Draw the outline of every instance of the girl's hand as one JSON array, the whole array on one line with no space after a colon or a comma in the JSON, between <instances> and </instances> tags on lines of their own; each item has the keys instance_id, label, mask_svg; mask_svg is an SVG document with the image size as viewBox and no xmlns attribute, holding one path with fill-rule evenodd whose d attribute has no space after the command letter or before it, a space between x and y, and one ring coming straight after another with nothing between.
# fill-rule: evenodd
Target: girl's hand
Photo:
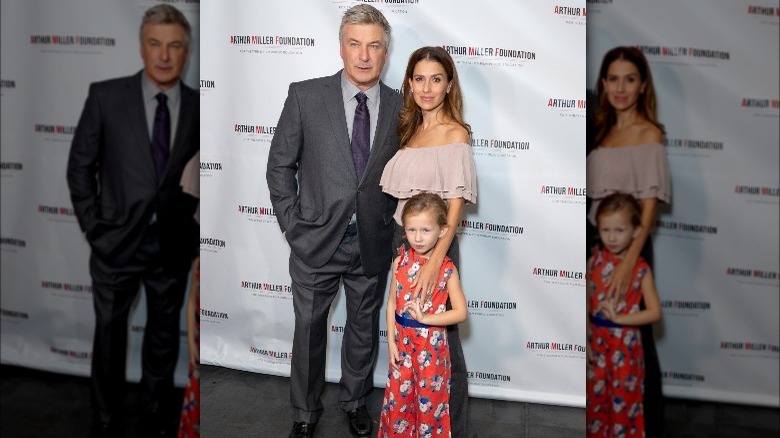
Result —
<instances>
[{"instance_id":1,"label":"girl's hand","mask_svg":"<svg viewBox=\"0 0 780 438\"><path fill-rule=\"evenodd\" d=\"M400 355L397 347L395 342L388 342L389 362L394 369L398 369L400 365Z\"/></svg>"},{"instance_id":2,"label":"girl's hand","mask_svg":"<svg viewBox=\"0 0 780 438\"><path fill-rule=\"evenodd\" d=\"M423 313L419 302L421 300L419 299L413 299L405 304L402 309L402 313L408 312L413 319L421 323L424 323L423 320L425 318L425 314Z\"/></svg>"},{"instance_id":3,"label":"girl's hand","mask_svg":"<svg viewBox=\"0 0 780 438\"><path fill-rule=\"evenodd\" d=\"M613 300L609 300L602 303L597 307L596 311L603 313L606 319L613 322L617 323L616 319L618 316L615 310L615 305Z\"/></svg>"}]
</instances>

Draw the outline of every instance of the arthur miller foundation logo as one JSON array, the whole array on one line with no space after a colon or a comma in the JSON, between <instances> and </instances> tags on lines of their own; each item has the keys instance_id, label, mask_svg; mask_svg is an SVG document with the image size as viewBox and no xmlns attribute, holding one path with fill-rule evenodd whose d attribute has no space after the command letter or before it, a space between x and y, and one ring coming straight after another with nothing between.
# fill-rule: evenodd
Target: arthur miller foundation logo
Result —
<instances>
[{"instance_id":1,"label":"arthur miller foundation logo","mask_svg":"<svg viewBox=\"0 0 780 438\"><path fill-rule=\"evenodd\" d=\"M411 8L420 4L421 0L357 0L361 3L368 3L380 10L384 14L408 14ZM352 2L346 2L343 0L331 0L331 3L336 6L338 10L345 10L353 6Z\"/></svg>"},{"instance_id":2,"label":"arthur miller foundation logo","mask_svg":"<svg viewBox=\"0 0 780 438\"><path fill-rule=\"evenodd\" d=\"M537 51L527 48L521 48L514 46L517 42L516 40L497 41L494 46L487 46L472 44L467 45L451 44L442 44L440 47L444 48L451 56L456 64L477 66L520 67L536 61L537 57Z\"/></svg>"},{"instance_id":3,"label":"arthur miller foundation logo","mask_svg":"<svg viewBox=\"0 0 780 438\"><path fill-rule=\"evenodd\" d=\"M744 282L756 284L768 284L775 285L778 281L778 272L771 270L746 267L736 267L730 266L726 268L725 275L728 277L737 278L737 282Z\"/></svg>"},{"instance_id":4,"label":"arthur miller foundation logo","mask_svg":"<svg viewBox=\"0 0 780 438\"><path fill-rule=\"evenodd\" d=\"M40 45L63 46L95 46L112 47L116 46L116 39L112 37L100 36L63 35L30 35L30 44L40 46Z\"/></svg>"},{"instance_id":5,"label":"arthur miller foundation logo","mask_svg":"<svg viewBox=\"0 0 780 438\"><path fill-rule=\"evenodd\" d=\"M469 381L469 385L488 387L501 387L512 382L512 375L495 372L480 370L481 371L469 370L467 373L467 377Z\"/></svg>"},{"instance_id":6,"label":"arthur miller foundation logo","mask_svg":"<svg viewBox=\"0 0 780 438\"><path fill-rule=\"evenodd\" d=\"M748 341L721 340L719 346L720 350L760 353L767 353L776 356L780 353L780 346L772 343Z\"/></svg>"},{"instance_id":7,"label":"arthur miller foundation logo","mask_svg":"<svg viewBox=\"0 0 780 438\"><path fill-rule=\"evenodd\" d=\"M491 138L473 137L471 141L472 152L475 157L517 158L519 157L521 153L531 150L531 143L529 140L513 138Z\"/></svg>"},{"instance_id":8,"label":"arthur miller foundation logo","mask_svg":"<svg viewBox=\"0 0 780 438\"><path fill-rule=\"evenodd\" d=\"M238 204L238 214L242 216L250 222L271 223L276 223L276 218L274 209L269 206L245 204Z\"/></svg>"},{"instance_id":9,"label":"arthur miller foundation logo","mask_svg":"<svg viewBox=\"0 0 780 438\"><path fill-rule=\"evenodd\" d=\"M667 152L671 155L682 156L701 156L708 157L724 150L724 142L716 140L712 140L685 138L667 137L664 143L667 148Z\"/></svg>"},{"instance_id":10,"label":"arthur miller foundation logo","mask_svg":"<svg viewBox=\"0 0 780 438\"><path fill-rule=\"evenodd\" d=\"M586 188L572 185L564 185L542 184L539 193L543 199L546 199L550 201L554 204L573 204L584 205L586 200Z\"/></svg>"},{"instance_id":11,"label":"arthur miller foundation logo","mask_svg":"<svg viewBox=\"0 0 780 438\"><path fill-rule=\"evenodd\" d=\"M263 55L302 55L315 47L316 40L313 37L300 35L274 35L266 34L264 35L231 35L228 37L229 41L229 45L239 47L238 52L242 54Z\"/></svg>"},{"instance_id":12,"label":"arthur miller foundation logo","mask_svg":"<svg viewBox=\"0 0 780 438\"><path fill-rule=\"evenodd\" d=\"M50 353L62 358L66 358L78 360L84 360L84 361L92 359L92 351L81 351L58 347L51 345L50 348Z\"/></svg>"},{"instance_id":13,"label":"arthur miller foundation logo","mask_svg":"<svg viewBox=\"0 0 780 438\"><path fill-rule=\"evenodd\" d=\"M585 345L569 342L565 342L546 340L527 340L525 343L525 350L534 354L538 357L565 358L570 358L580 359L585 357L586 349Z\"/></svg>"},{"instance_id":14,"label":"arthur miller foundation logo","mask_svg":"<svg viewBox=\"0 0 780 438\"><path fill-rule=\"evenodd\" d=\"M282 351L261 346L258 347L254 346L249 346L249 352L252 356L254 358L266 363L273 364L282 364L289 365L292 358L292 351Z\"/></svg>"},{"instance_id":15,"label":"arthur miller foundation logo","mask_svg":"<svg viewBox=\"0 0 780 438\"><path fill-rule=\"evenodd\" d=\"M467 300L467 308L468 306L470 316L493 317L502 317L517 310L519 304L515 301L508 301L495 298L486 298L479 300Z\"/></svg>"},{"instance_id":16,"label":"arthur miller foundation logo","mask_svg":"<svg viewBox=\"0 0 780 438\"><path fill-rule=\"evenodd\" d=\"M243 141L250 142L270 143L276 130L276 126L260 124L234 123L232 128L234 135Z\"/></svg>"},{"instance_id":17,"label":"arthur miller foundation logo","mask_svg":"<svg viewBox=\"0 0 780 438\"><path fill-rule=\"evenodd\" d=\"M503 223L477 221L475 220L461 220L458 230L461 235L478 237L486 239L503 240L512 240L521 237L524 232L524 227L519 225Z\"/></svg>"},{"instance_id":18,"label":"arthur miller foundation logo","mask_svg":"<svg viewBox=\"0 0 780 438\"><path fill-rule=\"evenodd\" d=\"M552 111L561 117L580 118L586 117L586 100L578 98L561 96L548 97L548 98L544 103L548 111Z\"/></svg>"},{"instance_id":19,"label":"arthur miller foundation logo","mask_svg":"<svg viewBox=\"0 0 780 438\"><path fill-rule=\"evenodd\" d=\"M212 79L200 79L199 84L200 94L201 96L205 96L206 94L212 90L216 89L216 81Z\"/></svg>"},{"instance_id":20,"label":"arthur miller foundation logo","mask_svg":"<svg viewBox=\"0 0 780 438\"><path fill-rule=\"evenodd\" d=\"M694 382L698 383L705 382L705 376L700 374L673 371L664 370L662 373L662 379L666 381L673 382L678 382L685 383Z\"/></svg>"},{"instance_id":21,"label":"arthur miller foundation logo","mask_svg":"<svg viewBox=\"0 0 780 438\"><path fill-rule=\"evenodd\" d=\"M282 300L292 300L291 284L280 284L262 281L247 281L241 280L241 289L248 291L252 296Z\"/></svg>"},{"instance_id":22,"label":"arthur miller foundation logo","mask_svg":"<svg viewBox=\"0 0 780 438\"><path fill-rule=\"evenodd\" d=\"M727 61L731 59L731 53L726 51L683 46L666 46L644 45L636 45L635 47L648 57L659 58L678 58L701 59L710 60Z\"/></svg>"},{"instance_id":23,"label":"arthur miller foundation logo","mask_svg":"<svg viewBox=\"0 0 780 438\"><path fill-rule=\"evenodd\" d=\"M200 250L203 251L213 253L217 253L226 248L226 242L225 240L212 237L208 237L200 236Z\"/></svg>"},{"instance_id":24,"label":"arthur miller foundation logo","mask_svg":"<svg viewBox=\"0 0 780 438\"><path fill-rule=\"evenodd\" d=\"M18 321L23 320L27 320L30 318L28 313L23 311L14 310L5 308L0 308L0 316L5 320L14 320Z\"/></svg>"},{"instance_id":25,"label":"arthur miller foundation logo","mask_svg":"<svg viewBox=\"0 0 780 438\"><path fill-rule=\"evenodd\" d=\"M41 134L66 135L74 135L77 126L72 125L50 124L39 123L34 123L34 132Z\"/></svg>"},{"instance_id":26,"label":"arthur miller foundation logo","mask_svg":"<svg viewBox=\"0 0 780 438\"><path fill-rule=\"evenodd\" d=\"M718 235L718 227L716 226L704 224L696 224L687 222L667 220L659 220L655 223L658 234L666 235L697 240L702 240L710 236Z\"/></svg>"},{"instance_id":27,"label":"arthur miller foundation logo","mask_svg":"<svg viewBox=\"0 0 780 438\"><path fill-rule=\"evenodd\" d=\"M710 311L712 307L712 303L708 301L688 300L677 299L673 300L662 300L661 305L664 315L673 315L689 317L702 315Z\"/></svg>"},{"instance_id":28,"label":"arthur miller foundation logo","mask_svg":"<svg viewBox=\"0 0 780 438\"><path fill-rule=\"evenodd\" d=\"M586 8L582 7L568 6L553 6L553 15L563 18L565 24L570 25L575 25L584 26L586 23Z\"/></svg>"},{"instance_id":29,"label":"arthur miller foundation logo","mask_svg":"<svg viewBox=\"0 0 780 438\"><path fill-rule=\"evenodd\" d=\"M548 267L542 267L534 266L531 272L532 277L540 278L546 284L564 286L571 286L579 288L585 284L585 272L580 270Z\"/></svg>"},{"instance_id":30,"label":"arthur miller foundation logo","mask_svg":"<svg viewBox=\"0 0 780 438\"><path fill-rule=\"evenodd\" d=\"M229 320L229 315L227 312L219 311L211 309L201 308L200 311L200 316L202 321L206 321L213 324L218 324L225 321Z\"/></svg>"}]
</instances>

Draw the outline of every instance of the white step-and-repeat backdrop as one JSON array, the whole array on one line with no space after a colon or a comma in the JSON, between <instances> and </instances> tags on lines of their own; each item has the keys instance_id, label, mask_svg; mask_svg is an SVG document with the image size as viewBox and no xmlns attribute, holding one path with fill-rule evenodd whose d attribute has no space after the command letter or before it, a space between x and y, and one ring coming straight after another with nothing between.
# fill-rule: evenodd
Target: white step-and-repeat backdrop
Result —
<instances>
[{"instance_id":1,"label":"white step-and-repeat backdrop","mask_svg":"<svg viewBox=\"0 0 780 438\"><path fill-rule=\"evenodd\" d=\"M84 376L89 376L94 326L93 303L88 265L89 247L81 233L71 203L65 176L70 145L91 82L133 74L144 67L139 52L139 29L144 10L161 2L148 0L119 1L91 0L1 0L1 18L2 38L0 72L1 114L0 159L1 197L0 222L1 250L0 359L3 363ZM144 294L140 294L131 314L127 376L130 381L140 381L140 348L146 318ZM193 27L193 40L184 80L191 87L198 87L199 41L199 6L198 1L168 1L183 12ZM182 316L180 354L176 372L176 385L183 386L186 381L188 357L185 324Z\"/></svg>"},{"instance_id":2,"label":"white step-and-repeat backdrop","mask_svg":"<svg viewBox=\"0 0 780 438\"><path fill-rule=\"evenodd\" d=\"M659 102L659 119L667 128L667 153L671 168L673 193L670 207L661 210L655 233L655 275L663 308L663 319L656 329L665 396L776 406L780 406L780 319L778 239L780 181L778 177L780 96L778 92L780 24L780 6L776 0L749 2L698 0L688 1L588 0L588 88L595 89L601 57L612 47L620 45L637 46L650 62Z\"/></svg>"},{"instance_id":3,"label":"white step-and-repeat backdrop","mask_svg":"<svg viewBox=\"0 0 780 438\"><path fill-rule=\"evenodd\" d=\"M390 54L382 79L391 87L399 90L409 54L423 45L444 46L455 59L465 97L466 119L473 129L473 151L479 179L479 205L466 209L459 232L461 240L461 273L471 315L461 328L472 396L577 406L584 406L585 332L584 284L585 148L585 2L480 2L469 0L296 1L276 2L202 0L201 5L201 165L202 199L201 248L202 266L201 359L208 364L283 376L289 375L294 319L288 271L289 249L276 222L265 179L267 154L290 82L334 74L340 69L338 29L342 13L354 4L369 3L381 10L394 28ZM339 358L345 315L343 298L338 297L331 312L326 376L329 381L339 380ZM382 336L374 383L383 388L387 376L386 337Z\"/></svg>"}]
</instances>

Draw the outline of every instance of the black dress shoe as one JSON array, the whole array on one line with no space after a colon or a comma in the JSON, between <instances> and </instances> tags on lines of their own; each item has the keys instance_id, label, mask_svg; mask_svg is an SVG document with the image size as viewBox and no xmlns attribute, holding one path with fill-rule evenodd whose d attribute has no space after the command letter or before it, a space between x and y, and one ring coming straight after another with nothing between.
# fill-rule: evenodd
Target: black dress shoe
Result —
<instances>
[{"instance_id":1,"label":"black dress shoe","mask_svg":"<svg viewBox=\"0 0 780 438\"><path fill-rule=\"evenodd\" d=\"M373 423L364 405L357 408L357 409L346 412L349 420L349 429L352 436L361 438L370 436L372 429Z\"/></svg>"},{"instance_id":2,"label":"black dress shoe","mask_svg":"<svg viewBox=\"0 0 780 438\"><path fill-rule=\"evenodd\" d=\"M293 428L289 435L289 438L310 438L314 436L314 432L317 423L294 422Z\"/></svg>"}]
</instances>

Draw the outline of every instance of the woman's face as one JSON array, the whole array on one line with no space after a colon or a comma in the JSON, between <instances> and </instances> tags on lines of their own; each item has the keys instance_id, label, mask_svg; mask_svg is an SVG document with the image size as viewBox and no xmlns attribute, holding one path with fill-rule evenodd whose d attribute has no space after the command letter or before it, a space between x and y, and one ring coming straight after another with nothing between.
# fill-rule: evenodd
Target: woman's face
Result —
<instances>
[{"instance_id":1,"label":"woman's face","mask_svg":"<svg viewBox=\"0 0 780 438\"><path fill-rule=\"evenodd\" d=\"M606 75L602 80L607 99L616 111L623 111L631 109L635 107L639 98L640 94L644 92L645 85L641 78L638 68L632 62L622 59L617 59L610 64Z\"/></svg>"},{"instance_id":2,"label":"woman's face","mask_svg":"<svg viewBox=\"0 0 780 438\"><path fill-rule=\"evenodd\" d=\"M411 88L415 102L421 108L423 112L433 110L439 108L442 104L450 87L447 75L442 65L437 62L428 60L421 60L415 65L412 76L409 80L409 84Z\"/></svg>"}]
</instances>

